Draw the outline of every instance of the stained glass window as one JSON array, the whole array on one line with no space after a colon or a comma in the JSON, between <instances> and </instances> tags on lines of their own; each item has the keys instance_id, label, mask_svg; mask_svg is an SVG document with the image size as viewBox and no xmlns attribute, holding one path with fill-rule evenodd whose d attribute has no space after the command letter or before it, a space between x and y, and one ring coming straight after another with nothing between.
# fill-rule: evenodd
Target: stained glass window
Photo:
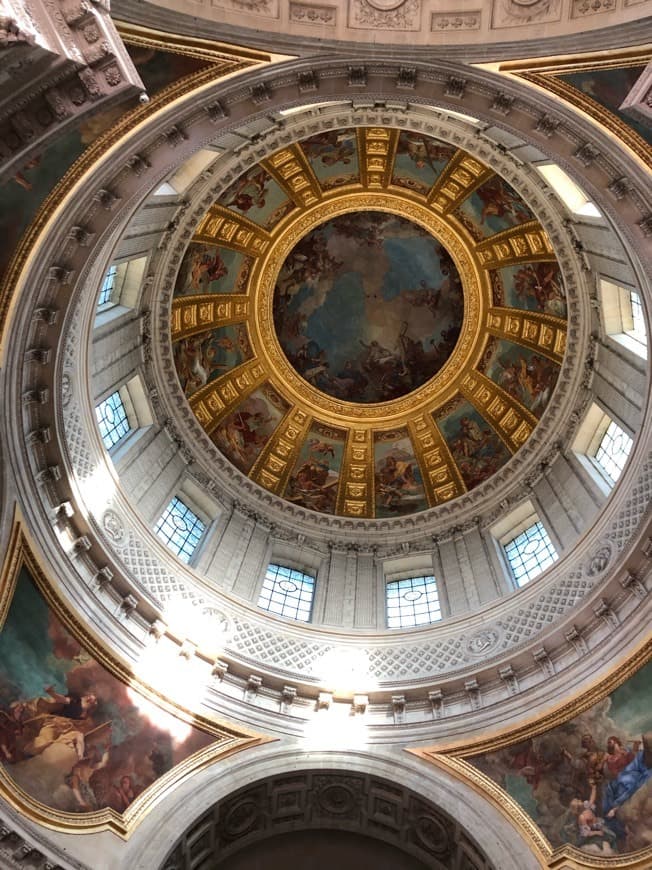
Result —
<instances>
[{"instance_id":1,"label":"stained glass window","mask_svg":"<svg viewBox=\"0 0 652 870\"><path fill-rule=\"evenodd\" d=\"M170 502L154 528L157 535L182 561L188 563L199 542L206 526L185 503L175 496Z\"/></svg>"},{"instance_id":2,"label":"stained glass window","mask_svg":"<svg viewBox=\"0 0 652 870\"><path fill-rule=\"evenodd\" d=\"M105 448L110 449L125 437L131 430L125 407L118 391L116 391L96 407L96 414L101 435Z\"/></svg>"},{"instance_id":3,"label":"stained glass window","mask_svg":"<svg viewBox=\"0 0 652 870\"><path fill-rule=\"evenodd\" d=\"M504 549L514 577L517 583L521 587L537 576L549 567L557 560L558 555L541 521L537 521L504 545Z\"/></svg>"},{"instance_id":4,"label":"stained glass window","mask_svg":"<svg viewBox=\"0 0 652 870\"><path fill-rule=\"evenodd\" d=\"M305 622L310 621L311 610L315 584L315 578L298 570L279 565L269 564L266 572L258 602L258 606L274 614Z\"/></svg>"},{"instance_id":5,"label":"stained glass window","mask_svg":"<svg viewBox=\"0 0 652 870\"><path fill-rule=\"evenodd\" d=\"M429 624L440 619L442 615L437 582L433 576L421 576L391 581L386 584L386 601L387 623L388 628L403 628Z\"/></svg>"}]
</instances>

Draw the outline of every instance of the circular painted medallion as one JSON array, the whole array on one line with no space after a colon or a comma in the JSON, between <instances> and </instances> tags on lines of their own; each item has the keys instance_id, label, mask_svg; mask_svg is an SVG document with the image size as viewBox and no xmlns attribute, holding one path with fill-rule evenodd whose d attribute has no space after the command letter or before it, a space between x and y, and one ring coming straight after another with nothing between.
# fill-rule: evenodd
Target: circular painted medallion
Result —
<instances>
[{"instance_id":1,"label":"circular painted medallion","mask_svg":"<svg viewBox=\"0 0 652 870\"><path fill-rule=\"evenodd\" d=\"M460 333L464 314L463 287L456 267L447 249L424 228L404 218L379 211L365 211L341 215L317 226L297 243L283 263L276 284L273 309L277 338L289 362L302 378L322 392L337 399L364 404L389 401L408 394L435 376L450 356Z\"/></svg>"}]
</instances>

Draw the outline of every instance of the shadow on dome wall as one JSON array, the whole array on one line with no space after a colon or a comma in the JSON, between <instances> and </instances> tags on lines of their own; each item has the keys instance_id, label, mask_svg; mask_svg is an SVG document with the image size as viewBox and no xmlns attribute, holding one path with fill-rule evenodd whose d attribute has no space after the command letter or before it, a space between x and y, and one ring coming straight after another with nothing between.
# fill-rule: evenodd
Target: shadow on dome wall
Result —
<instances>
[{"instance_id":1,"label":"shadow on dome wall","mask_svg":"<svg viewBox=\"0 0 652 870\"><path fill-rule=\"evenodd\" d=\"M16 525L5 567L0 599L0 793L29 816L64 829L109 827L125 836L143 816L160 789L168 789L192 771L234 751L261 742L255 735L219 726L200 717L177 717L154 701L120 664L113 660L99 661L103 655L91 642L81 644L64 623L72 619L58 606ZM84 630L74 622L75 636Z\"/></svg>"}]
</instances>

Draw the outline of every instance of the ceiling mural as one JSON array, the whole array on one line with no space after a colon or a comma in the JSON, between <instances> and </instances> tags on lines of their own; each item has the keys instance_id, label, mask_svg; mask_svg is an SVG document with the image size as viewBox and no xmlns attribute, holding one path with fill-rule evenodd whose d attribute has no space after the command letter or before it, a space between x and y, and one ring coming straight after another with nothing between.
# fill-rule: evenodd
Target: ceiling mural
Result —
<instances>
[{"instance_id":1,"label":"ceiling mural","mask_svg":"<svg viewBox=\"0 0 652 870\"><path fill-rule=\"evenodd\" d=\"M447 360L460 332L463 312L463 296L460 277L449 253L423 229L399 217L371 211L343 215L322 225L302 239L283 264L276 287L274 303L274 323L282 349L299 374L328 395L354 402L383 402L407 394L435 375Z\"/></svg>"},{"instance_id":2,"label":"ceiling mural","mask_svg":"<svg viewBox=\"0 0 652 870\"><path fill-rule=\"evenodd\" d=\"M9 780L20 787L33 802L59 812L77 815L109 809L121 814L133 805L142 807L154 783L183 762L186 770L192 768L191 757L198 753L205 765L205 752L231 740L213 727L211 734L174 717L112 674L77 641L42 595L26 567L18 575L13 597L0 632L0 788Z\"/></svg>"},{"instance_id":3,"label":"ceiling mural","mask_svg":"<svg viewBox=\"0 0 652 870\"><path fill-rule=\"evenodd\" d=\"M649 808L652 801L652 716L646 698L652 676L652 665L648 664L606 698L568 721L539 735L500 749L469 757L467 762L503 789L530 817L555 848L569 843L584 853L603 857L620 855L648 847L652 839Z\"/></svg>"},{"instance_id":4,"label":"ceiling mural","mask_svg":"<svg viewBox=\"0 0 652 870\"><path fill-rule=\"evenodd\" d=\"M350 128L320 133L275 153L232 182L200 222L178 272L171 314L171 337L177 374L192 410L216 448L255 482L301 507L328 514L384 518L422 511L461 495L494 475L527 440L549 403L561 369L566 341L566 303L562 276L547 235L528 205L508 183L474 158L448 144L417 133L380 128Z\"/></svg>"}]
</instances>

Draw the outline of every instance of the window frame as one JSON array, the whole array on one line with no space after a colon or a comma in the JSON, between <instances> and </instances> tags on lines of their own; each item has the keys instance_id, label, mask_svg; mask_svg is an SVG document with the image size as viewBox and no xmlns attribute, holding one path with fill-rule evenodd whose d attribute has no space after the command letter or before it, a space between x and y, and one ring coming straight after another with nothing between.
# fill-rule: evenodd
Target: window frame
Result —
<instances>
[{"instance_id":1,"label":"window frame","mask_svg":"<svg viewBox=\"0 0 652 870\"><path fill-rule=\"evenodd\" d=\"M534 521L502 544L503 550L513 578L519 589L528 585L546 571L559 559L559 555L545 525L541 519L536 517ZM517 549L518 557L524 570L524 574L517 574L517 569L514 560L510 557L509 548L522 538L526 537L525 548L533 538L529 535L534 529L538 532L543 540L547 557L546 564L542 564L536 553L527 554ZM526 567L527 559L536 556L536 565L533 574ZM526 578L523 582L522 577Z\"/></svg>"},{"instance_id":2,"label":"window frame","mask_svg":"<svg viewBox=\"0 0 652 870\"><path fill-rule=\"evenodd\" d=\"M506 516L491 527L490 532L506 574L514 590L520 590L534 581L552 566L562 555L563 549L553 528L542 519L533 502L529 498L519 504ZM511 561L507 553L506 547L535 525L540 523L554 553L554 557L551 562L535 575L520 583L516 575Z\"/></svg>"},{"instance_id":3,"label":"window frame","mask_svg":"<svg viewBox=\"0 0 652 870\"><path fill-rule=\"evenodd\" d=\"M194 504L187 504L189 500L184 492L178 489L169 499L160 513L154 524L154 534L162 544L177 558L186 565L192 565L197 558L211 521ZM163 523L167 520L166 515L174 506L176 502L183 506L186 512L192 514L194 521L186 539L178 551L169 545L173 536L166 538L160 534ZM193 546L189 553L184 554L184 546L196 525L201 525L201 532L196 538Z\"/></svg>"},{"instance_id":4,"label":"window frame","mask_svg":"<svg viewBox=\"0 0 652 870\"><path fill-rule=\"evenodd\" d=\"M444 611L442 590L439 581L433 572L426 574L417 574L411 572L406 575L385 577L384 588L385 614L385 627L389 630L404 630L424 628L441 621L444 617ZM390 587L404 583L412 583L416 581L427 581L431 579L437 606L436 611L439 615L422 622L416 621L415 604L413 610L414 621L404 623L402 605L398 605L398 612L394 618L390 613L390 597L389 593ZM431 590L426 590L426 597L427 613L430 618L433 610L430 606L431 602L428 597ZM393 625L389 622L396 617L401 624ZM395 598L400 599L403 595L399 593Z\"/></svg>"},{"instance_id":5,"label":"window frame","mask_svg":"<svg viewBox=\"0 0 652 870\"><path fill-rule=\"evenodd\" d=\"M146 391L140 375L136 374L127 381L113 387L95 404L96 422L103 446L115 464L124 456L149 428L153 423L153 416ZM121 439L108 448L104 441L97 417L97 407L117 392L125 410L130 429Z\"/></svg>"},{"instance_id":6,"label":"window frame","mask_svg":"<svg viewBox=\"0 0 652 870\"><path fill-rule=\"evenodd\" d=\"M627 458L631 452L633 445L633 435L623 423L604 410L598 403L594 401L588 410L580 426L572 446L574 455L586 472L599 487L602 494L608 496L620 477L614 480L598 459L597 454L608 430L613 423L630 441Z\"/></svg>"},{"instance_id":7,"label":"window frame","mask_svg":"<svg viewBox=\"0 0 652 870\"><path fill-rule=\"evenodd\" d=\"M640 360L648 360L648 338L645 320L645 312L641 294L636 287L604 276L600 274L597 278L603 327L606 335ZM643 335L635 326L634 305L640 308L642 317ZM636 297L637 303L633 302L632 296Z\"/></svg>"},{"instance_id":8,"label":"window frame","mask_svg":"<svg viewBox=\"0 0 652 870\"><path fill-rule=\"evenodd\" d=\"M95 411L96 421L102 442L107 452L111 455L120 447L124 445L126 441L136 430L135 421L137 424L137 418L126 385L124 385L120 388L116 388L95 406ZM106 444L105 435L102 431L102 421L98 413L100 409L112 400L117 395L128 428L122 435L110 444Z\"/></svg>"},{"instance_id":9,"label":"window frame","mask_svg":"<svg viewBox=\"0 0 652 870\"><path fill-rule=\"evenodd\" d=\"M317 582L317 574L309 574L301 568L286 564L269 561L266 566L256 602L260 609L273 616L307 624L311 622L315 605ZM264 596L271 605L277 586L286 579L296 583L296 578L292 578L292 574L300 575L300 581L303 585L307 579L311 581L312 588L308 602L309 608L301 607L303 589L300 585L294 614L285 612L286 604L289 598L289 593L284 594L283 603L279 612L272 609L261 602ZM269 595L265 597L267 580L270 580L272 585L269 589ZM279 571L290 572L288 577L279 578ZM272 578L270 574L270 569L276 569L276 575ZM298 615L301 613L308 615L302 616Z\"/></svg>"}]
</instances>

